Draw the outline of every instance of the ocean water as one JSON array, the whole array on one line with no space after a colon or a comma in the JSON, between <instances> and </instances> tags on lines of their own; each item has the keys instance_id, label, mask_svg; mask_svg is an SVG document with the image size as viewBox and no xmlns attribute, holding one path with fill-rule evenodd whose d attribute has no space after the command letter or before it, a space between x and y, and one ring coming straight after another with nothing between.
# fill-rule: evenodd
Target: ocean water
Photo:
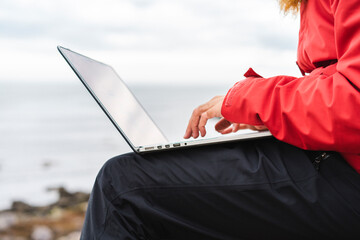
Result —
<instances>
[{"instance_id":1,"label":"ocean water","mask_svg":"<svg viewBox=\"0 0 360 240\"><path fill-rule=\"evenodd\" d=\"M131 151L128 145L82 85L77 82L71 83L49 82L45 83L35 82L0 82L0 209L5 209L11 206L12 201L24 201L30 204L37 205L49 204L57 199L57 193L46 189L63 186L72 191L90 191L98 171L107 160L114 156ZM229 86L185 86L135 85L130 87L144 107L168 138L174 140L182 138L190 115L193 108L217 95L225 94ZM209 124L209 136L217 135L212 129L215 120Z\"/></svg>"}]
</instances>

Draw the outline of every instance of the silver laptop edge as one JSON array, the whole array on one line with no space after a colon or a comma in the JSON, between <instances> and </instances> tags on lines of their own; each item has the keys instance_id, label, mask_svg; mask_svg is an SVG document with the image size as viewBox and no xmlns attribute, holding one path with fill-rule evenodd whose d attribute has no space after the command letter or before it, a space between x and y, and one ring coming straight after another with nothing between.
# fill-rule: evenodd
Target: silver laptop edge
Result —
<instances>
[{"instance_id":1,"label":"silver laptop edge","mask_svg":"<svg viewBox=\"0 0 360 240\"><path fill-rule=\"evenodd\" d=\"M236 141L245 140L268 137L272 136L272 134L268 131L261 131L259 132L253 132L244 134L230 135L225 136L225 135L217 137L211 138L202 139L194 140L190 140L181 142L177 142L164 144L144 146L139 146L141 147L136 148L136 151L140 153L161 150L177 148L191 147L198 146L216 144Z\"/></svg>"},{"instance_id":2,"label":"silver laptop edge","mask_svg":"<svg viewBox=\"0 0 360 240\"><path fill-rule=\"evenodd\" d=\"M168 141L164 135L144 109L136 98L131 92L112 67L108 65L85 56L63 47L57 46L58 50L83 84L104 112L132 149L135 152L142 153L167 150L177 148L182 148L221 143L235 141L260 138L272 136L269 131L253 132L244 134L224 135L218 137L193 140L186 140L172 143L168 143ZM96 83L106 77L115 78L112 83L120 84L123 92L126 95L134 102L132 103L137 110L135 116L142 115L142 123L146 121L152 131L148 135L155 138L155 140L151 139L146 142L154 142L149 144L135 144L142 141L141 137L144 137L141 133L134 134L136 130L132 131L128 129L124 130L121 125L123 116L127 114L121 112L122 116L116 116L120 114L111 106L114 105L119 104L118 101L112 101L121 93L116 92L112 93L115 97L111 95L110 99L107 95L104 99L110 101L103 103L104 97L102 101L97 95L100 94L95 93L91 85L102 84L102 82ZM112 76L101 73L98 80L94 75L99 74L96 71L92 73L94 67L90 69L86 64L96 65L96 67L107 68L103 70L109 71ZM75 67L74 60L70 57L77 57L89 62L83 61ZM103 85L98 85L102 87L108 82L103 82ZM89 75L87 75L87 69L89 69ZM148 129L145 125L143 129ZM115 89L120 86L115 86L114 89ZM135 142L133 138L137 138ZM81 64L86 65L86 66L81 66ZM88 78L94 78L93 80Z\"/></svg>"}]
</instances>

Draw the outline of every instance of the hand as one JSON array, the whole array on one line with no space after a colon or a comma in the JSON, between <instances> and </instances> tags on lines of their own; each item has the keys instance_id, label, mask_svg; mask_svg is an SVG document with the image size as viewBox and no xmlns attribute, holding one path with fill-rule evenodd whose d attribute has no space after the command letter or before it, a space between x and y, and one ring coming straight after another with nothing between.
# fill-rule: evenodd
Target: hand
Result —
<instances>
[{"instance_id":1,"label":"hand","mask_svg":"<svg viewBox=\"0 0 360 240\"><path fill-rule=\"evenodd\" d=\"M222 118L215 126L215 130L222 134L227 134L232 132L236 132L241 129L250 129L256 131L263 131L268 129L265 125L255 126L247 124L233 123L232 123L228 121L224 118Z\"/></svg>"},{"instance_id":2,"label":"hand","mask_svg":"<svg viewBox=\"0 0 360 240\"><path fill-rule=\"evenodd\" d=\"M201 105L195 109L194 110L188 124L184 138L187 139L191 137L195 138L199 137L199 130L201 135L203 137L204 137L206 133L206 131L205 126L209 118L210 119L216 117L222 117L221 113L221 109L224 98L224 96L217 96L213 98L208 102L202 105Z\"/></svg>"}]
</instances>

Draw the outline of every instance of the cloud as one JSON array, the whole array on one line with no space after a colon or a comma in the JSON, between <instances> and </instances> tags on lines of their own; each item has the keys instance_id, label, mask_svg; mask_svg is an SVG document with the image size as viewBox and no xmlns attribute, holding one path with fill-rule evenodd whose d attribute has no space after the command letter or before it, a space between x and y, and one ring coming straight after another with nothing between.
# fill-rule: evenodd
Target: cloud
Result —
<instances>
[{"instance_id":1,"label":"cloud","mask_svg":"<svg viewBox=\"0 0 360 240\"><path fill-rule=\"evenodd\" d=\"M16 64L18 68L27 68L27 60L32 57L39 65L46 66L57 73L58 78L68 76L56 71L55 50L55 45L60 44L101 57L106 57L116 62L123 62L126 69L134 69L133 75L139 75L135 67L131 67L122 58L132 59L136 55L138 60L134 62L139 68L145 68L148 64L157 66L172 63L184 66L196 76L195 71L205 71L200 67L205 64L219 64L224 71L234 73L235 67L230 71L229 66L239 65L248 62L262 66L271 61L271 56L266 56L271 52L279 56L295 58L293 54L296 49L298 22L291 18L285 18L278 12L277 1L261 0L248 1L230 0L170 0L81 0L75 1L65 0L61 1L33 0L3 0L0 12L0 49L2 56L8 60L5 64ZM45 69L35 68L30 75L16 74L5 69L0 70L1 79L20 79L24 78L33 79L49 78L54 77ZM164 79L169 76L157 75L156 79ZM263 56L263 58L254 58L254 52ZM156 59L149 62L141 59L149 58ZM167 66L171 69L176 69L176 66ZM287 62L283 58L279 62ZM14 69L13 65L6 69ZM192 67L186 62L192 62ZM207 74L200 74L202 78ZM222 59L221 63L216 59ZM139 76L136 80L141 81ZM238 61L234 63L229 61Z\"/></svg>"}]
</instances>

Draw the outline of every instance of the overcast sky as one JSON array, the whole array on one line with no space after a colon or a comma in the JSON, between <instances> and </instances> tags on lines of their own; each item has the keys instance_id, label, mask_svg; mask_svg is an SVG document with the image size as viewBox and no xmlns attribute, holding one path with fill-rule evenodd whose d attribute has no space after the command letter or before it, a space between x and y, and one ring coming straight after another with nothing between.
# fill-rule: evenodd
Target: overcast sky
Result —
<instances>
[{"instance_id":1,"label":"overcast sky","mask_svg":"<svg viewBox=\"0 0 360 240\"><path fill-rule=\"evenodd\" d=\"M241 79L248 67L252 67L260 74L267 77L275 75L300 75L295 63L299 19L290 15L285 17L278 9L277 0L125 0L64 0L60 1L42 0L1 0L0 17L0 81L74 81L75 76L57 51L56 46L61 45L84 54L113 66L125 81L133 83L191 83L202 84L231 83Z\"/></svg>"}]
</instances>

